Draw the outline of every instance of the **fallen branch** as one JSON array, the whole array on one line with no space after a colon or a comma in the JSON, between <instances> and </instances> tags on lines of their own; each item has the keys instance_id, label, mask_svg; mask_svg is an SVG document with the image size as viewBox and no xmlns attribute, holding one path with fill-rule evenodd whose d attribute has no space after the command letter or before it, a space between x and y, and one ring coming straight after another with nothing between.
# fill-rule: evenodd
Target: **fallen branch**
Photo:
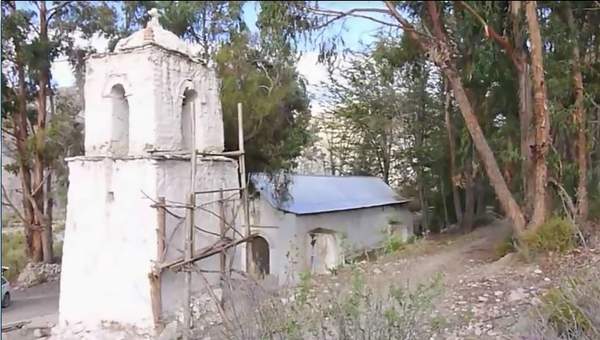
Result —
<instances>
[{"instance_id":1,"label":"fallen branch","mask_svg":"<svg viewBox=\"0 0 600 340\"><path fill-rule=\"evenodd\" d=\"M576 230L579 237L585 249L587 249L587 245L583 234L576 221L577 211L573 202L573 201L564 187L558 183L555 179L549 177L548 182L554 185L558 189L558 193L562 201L565 212L571 223Z\"/></svg>"},{"instance_id":2,"label":"fallen branch","mask_svg":"<svg viewBox=\"0 0 600 340\"><path fill-rule=\"evenodd\" d=\"M9 332L19 329L28 324L32 322L30 321L20 321L11 324L3 325L2 328L2 333Z\"/></svg>"}]
</instances>

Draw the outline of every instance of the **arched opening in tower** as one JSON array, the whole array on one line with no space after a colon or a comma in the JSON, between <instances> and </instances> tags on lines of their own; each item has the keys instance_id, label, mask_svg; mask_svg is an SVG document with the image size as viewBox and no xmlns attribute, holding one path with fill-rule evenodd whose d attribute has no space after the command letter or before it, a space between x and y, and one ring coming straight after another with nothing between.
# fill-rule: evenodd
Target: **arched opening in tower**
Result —
<instances>
[{"instance_id":1,"label":"arched opening in tower","mask_svg":"<svg viewBox=\"0 0 600 340\"><path fill-rule=\"evenodd\" d=\"M194 128L193 123L194 123L193 116L197 109L195 104L197 96L196 91L191 89L186 89L183 96L181 112L181 123L182 145L182 149L186 151L191 151L193 148L194 137L193 139Z\"/></svg>"},{"instance_id":2,"label":"arched opening in tower","mask_svg":"<svg viewBox=\"0 0 600 340\"><path fill-rule=\"evenodd\" d=\"M111 95L112 106L111 133L111 152L116 156L127 156L129 149L129 105L125 93L124 87L119 84L112 86L110 95Z\"/></svg>"}]
</instances>

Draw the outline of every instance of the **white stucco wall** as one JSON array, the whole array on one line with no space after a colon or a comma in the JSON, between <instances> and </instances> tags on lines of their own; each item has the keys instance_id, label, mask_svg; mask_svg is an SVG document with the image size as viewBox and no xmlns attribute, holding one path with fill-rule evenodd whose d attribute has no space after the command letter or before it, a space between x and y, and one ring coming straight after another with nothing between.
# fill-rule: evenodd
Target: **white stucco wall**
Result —
<instances>
[{"instance_id":1,"label":"white stucco wall","mask_svg":"<svg viewBox=\"0 0 600 340\"><path fill-rule=\"evenodd\" d=\"M193 90L198 94L194 103L196 115L196 148L201 151L222 151L224 143L222 112L219 97L219 82L213 69L182 55L173 53L154 45L147 45L139 48L119 52L94 55L87 60L85 90L86 106L85 143L86 155L90 156L110 154L112 99L110 93L113 85L122 85L129 105L129 155L142 155L149 150L173 151L182 149L182 128L181 119L182 99L187 88Z\"/></svg>"},{"instance_id":2,"label":"white stucco wall","mask_svg":"<svg viewBox=\"0 0 600 340\"><path fill-rule=\"evenodd\" d=\"M167 151L185 151L182 138L182 104L185 91L194 91L195 149L201 151L222 151L224 144L222 113L219 96L219 82L214 71L190 56L184 42L160 26L157 11L153 9L149 26L118 42L117 53L94 54L87 60L85 88L85 156L69 159L69 188L59 307L59 323L64 327L78 322L88 329L99 328L104 321L150 329L153 323L149 275L157 258L157 209L151 207L160 196L169 204L186 204L191 188L197 191L239 187L237 162L223 157L202 158L198 160L193 187L189 153ZM169 208L177 217L167 214L166 233L168 248L165 261L182 258L184 252L185 208ZM196 205L203 207L194 213L195 226L218 234L220 229L218 193L195 196ZM163 316L167 317L182 305L184 275L166 271L162 277L162 294ZM227 221L232 223L239 204L238 191L224 193L230 200L225 206ZM196 231L194 237L195 252L216 242L219 237ZM196 269L219 270L219 256L196 262ZM196 275L193 290L198 292L204 288L204 282ZM114 98L123 98L122 92L112 90L116 84L123 87L127 105L121 100L115 103ZM114 112L127 112L126 119L114 119ZM218 275L208 274L209 283L218 283ZM240 266L237 257L234 266Z\"/></svg>"},{"instance_id":3,"label":"white stucco wall","mask_svg":"<svg viewBox=\"0 0 600 340\"><path fill-rule=\"evenodd\" d=\"M143 328L152 326L152 315L148 275L157 256L156 243L157 211L150 206L154 203L143 194L155 199L162 196L169 202L185 202L190 185L190 160L172 160L140 159L118 160L107 158L89 158L81 157L70 161L70 183L68 197L69 202L63 251L63 260L59 314L61 324L72 323L81 323L91 328L96 327L104 320L136 325ZM238 186L236 162L225 158L203 159L197 163L196 190L211 190ZM183 295L183 274L166 271L162 279L163 312L168 315L180 307ZM167 214L166 234L169 240L166 261L182 258L185 221L177 229L178 219ZM219 233L219 219L204 211L197 211L195 215L196 225L211 232ZM197 195L196 204L218 215L218 194ZM199 232L195 232L195 250L214 244L218 237ZM198 268L209 270L219 270L219 257L215 256L197 263ZM225 211L229 221L233 221L234 201L225 205ZM194 291L201 291L205 285L197 275L194 280ZM171 212L185 217L185 210L172 208ZM217 283L219 278L214 275L207 275L211 283ZM239 194L227 192L226 197L235 198ZM239 269L239 258L234 265Z\"/></svg>"},{"instance_id":4,"label":"white stucco wall","mask_svg":"<svg viewBox=\"0 0 600 340\"><path fill-rule=\"evenodd\" d=\"M151 260L156 256L156 211L150 207L151 202L144 198L142 191L152 197L156 197L157 166L152 160L114 160L106 158L98 161L73 160L69 164L70 180L60 288L59 319L62 324L79 322L89 327L97 326L102 320L113 320L127 324L135 324L141 327L151 327L152 316L148 275L151 269Z\"/></svg>"},{"instance_id":5,"label":"white stucco wall","mask_svg":"<svg viewBox=\"0 0 600 340\"><path fill-rule=\"evenodd\" d=\"M271 252L270 261L271 274L277 277L280 284L297 282L299 273L310 270L310 256L308 247L310 240L308 233L315 229L324 229L334 231L341 254L350 253L379 246L387 237L386 233L392 220L398 222L397 226L404 226L400 232L405 239L412 235L413 225L413 218L406 205L377 207L318 214L308 215L298 215L282 212L274 208L267 202L261 199L254 199L251 204L252 208L251 213L253 224L265 226L270 228L256 228L255 231L265 236L269 243Z\"/></svg>"}]
</instances>

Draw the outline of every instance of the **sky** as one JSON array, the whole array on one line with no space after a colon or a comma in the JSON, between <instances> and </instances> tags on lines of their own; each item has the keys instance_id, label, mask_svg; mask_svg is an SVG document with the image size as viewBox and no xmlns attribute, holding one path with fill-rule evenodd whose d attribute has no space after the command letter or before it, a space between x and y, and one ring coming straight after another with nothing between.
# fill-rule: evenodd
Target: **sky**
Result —
<instances>
[{"instance_id":1,"label":"sky","mask_svg":"<svg viewBox=\"0 0 600 340\"><path fill-rule=\"evenodd\" d=\"M340 34L347 49L354 50L360 49L365 45L374 41L374 36L381 25L368 20L357 18L348 18L348 19L330 26L327 30L327 34ZM313 107L320 111L320 106L315 97L319 92L319 84L328 80L328 74L324 65L318 63L318 48L305 43L300 49L302 53L298 65L298 71L307 80L309 93L313 99ZM52 71L53 77L59 87L74 85L75 81L72 70L66 58L62 57L52 64ZM381 8L385 5L379 1L321 1L319 7L343 11L353 8L361 8L370 7ZM252 31L257 31L256 24L259 5L255 2L249 2L243 8L245 21ZM76 39L76 44L83 46L91 46L100 52L106 50L108 41L100 36L89 40Z\"/></svg>"}]
</instances>

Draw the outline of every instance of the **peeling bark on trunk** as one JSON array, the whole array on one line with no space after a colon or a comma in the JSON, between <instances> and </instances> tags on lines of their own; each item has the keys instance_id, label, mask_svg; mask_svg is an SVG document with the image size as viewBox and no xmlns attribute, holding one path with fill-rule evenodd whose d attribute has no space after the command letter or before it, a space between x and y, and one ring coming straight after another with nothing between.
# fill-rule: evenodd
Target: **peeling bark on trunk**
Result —
<instances>
[{"instance_id":1,"label":"peeling bark on trunk","mask_svg":"<svg viewBox=\"0 0 600 340\"><path fill-rule=\"evenodd\" d=\"M520 135L520 148L522 163L522 168L521 172L522 180L522 189L524 193L524 212L525 216L531 216L533 211L534 194L535 188L533 180L535 176L533 169L533 157L531 147L534 143L533 134L531 129L532 117L532 90L530 69L527 59L527 54L524 48L525 40L521 25L521 19L522 3L519 1L511 1L510 6L512 26L512 37L514 49L512 51L513 55L511 59L515 68L517 75L517 79L519 103Z\"/></svg>"},{"instance_id":2,"label":"peeling bark on trunk","mask_svg":"<svg viewBox=\"0 0 600 340\"><path fill-rule=\"evenodd\" d=\"M576 211L577 209L577 217L579 221L585 221L587 218L589 206L587 188L588 157L586 127L586 117L584 103L584 90L583 81L580 64L581 59L577 36L577 29L570 4L566 2L565 14L573 43L572 56L572 77L575 102L574 101L573 120L577 128L576 149L576 155L578 167L577 202Z\"/></svg>"},{"instance_id":3,"label":"peeling bark on trunk","mask_svg":"<svg viewBox=\"0 0 600 340\"><path fill-rule=\"evenodd\" d=\"M550 123L546 105L546 90L544 77L543 54L543 48L540 30L536 12L537 6L536 1L531 1L526 3L525 7L532 51L531 57L533 85L534 111L534 119L535 143L533 146L533 165L535 173L534 182L535 187L533 213L528 228L535 230L544 222L547 216L547 203L546 199L547 191L547 170L546 157L549 146L549 133Z\"/></svg>"}]
</instances>

